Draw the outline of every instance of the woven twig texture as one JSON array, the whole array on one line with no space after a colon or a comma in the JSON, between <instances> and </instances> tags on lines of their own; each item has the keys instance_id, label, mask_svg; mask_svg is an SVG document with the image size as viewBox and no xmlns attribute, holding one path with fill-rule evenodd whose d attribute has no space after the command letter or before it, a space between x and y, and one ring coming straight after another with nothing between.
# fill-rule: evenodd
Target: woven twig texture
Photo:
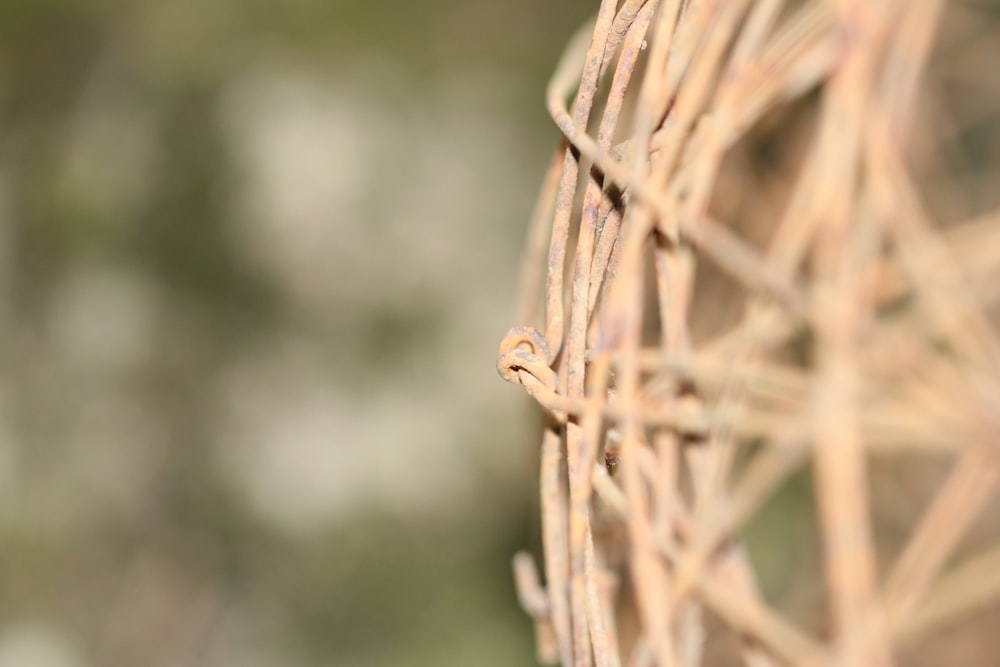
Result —
<instances>
[{"instance_id":1,"label":"woven twig texture","mask_svg":"<svg viewBox=\"0 0 1000 667\"><path fill-rule=\"evenodd\" d=\"M938 0L856 0L789 2L778 0L604 0L595 19L570 42L547 91L547 108L564 136L543 187L526 248L520 322L502 341L497 369L545 408L540 469L544 585L529 554L514 558L521 603L536 622L539 661L567 665L690 667L704 664L717 634L730 637L734 664L850 667L895 665L905 647L1000 595L1000 548L958 551L969 530L988 508L997 483L1000 428L1000 341L986 308L997 295L989 278L1000 265L1000 218L987 216L942 226L934 217L913 168L921 84L946 4ZM823 620L811 626L764 601L753 565L741 545L742 531L781 485L804 470L814 497ZM942 474L909 501L916 513L890 554L882 554L872 500L879 492L872 459L890 455L928 459ZM747 158L752 142L771 156Z\"/></svg>"}]
</instances>

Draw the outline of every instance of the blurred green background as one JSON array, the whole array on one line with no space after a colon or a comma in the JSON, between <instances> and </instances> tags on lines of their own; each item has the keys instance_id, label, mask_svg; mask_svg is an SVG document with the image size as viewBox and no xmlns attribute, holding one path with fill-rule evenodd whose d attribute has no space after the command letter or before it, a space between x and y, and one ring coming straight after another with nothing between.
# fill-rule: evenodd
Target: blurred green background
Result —
<instances>
[{"instance_id":1,"label":"blurred green background","mask_svg":"<svg viewBox=\"0 0 1000 667\"><path fill-rule=\"evenodd\" d=\"M533 512L536 425L520 393L504 384L493 371L496 345L514 317L514 280L526 220L556 135L541 106L544 84L567 37L593 7L573 1L371 3L347 2L1 0L0 19L0 667L467 665L531 664L531 622L517 609L508 564L513 551L537 538Z\"/></svg>"}]
</instances>

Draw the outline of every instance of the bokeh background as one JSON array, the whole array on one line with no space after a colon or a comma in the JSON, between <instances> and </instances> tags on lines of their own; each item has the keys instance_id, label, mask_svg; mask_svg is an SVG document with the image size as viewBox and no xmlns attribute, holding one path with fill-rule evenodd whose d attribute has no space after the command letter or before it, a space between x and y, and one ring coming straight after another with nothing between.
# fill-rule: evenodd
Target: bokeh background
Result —
<instances>
[{"instance_id":1,"label":"bokeh background","mask_svg":"<svg viewBox=\"0 0 1000 667\"><path fill-rule=\"evenodd\" d=\"M213 0L0 0L0 667L532 665L531 622L516 608L509 561L515 549L536 544L535 485L537 419L524 398L493 372L496 344L513 321L517 263L533 198L557 136L541 105L544 86L565 41L596 4L576 0L440 1L384 4L351 0ZM781 593L807 580L817 558L805 477L785 488L756 526L750 545L769 590ZM960 170L987 200L998 175L972 158L1000 152L994 106L959 100L986 100L975 75L948 88L958 120L946 172ZM996 41L980 29L996 3L960 11L954 45L975 65L997 57ZM980 210L968 191L950 205Z\"/></svg>"},{"instance_id":2,"label":"bokeh background","mask_svg":"<svg viewBox=\"0 0 1000 667\"><path fill-rule=\"evenodd\" d=\"M517 610L508 563L515 547L531 544L535 425L526 401L493 371L497 343L513 321L516 263L534 195L556 137L540 105L545 81L568 35L593 8L580 2L336 2L3 0L0 4L0 654L1 667L419 665L530 664L531 623Z\"/></svg>"}]
</instances>

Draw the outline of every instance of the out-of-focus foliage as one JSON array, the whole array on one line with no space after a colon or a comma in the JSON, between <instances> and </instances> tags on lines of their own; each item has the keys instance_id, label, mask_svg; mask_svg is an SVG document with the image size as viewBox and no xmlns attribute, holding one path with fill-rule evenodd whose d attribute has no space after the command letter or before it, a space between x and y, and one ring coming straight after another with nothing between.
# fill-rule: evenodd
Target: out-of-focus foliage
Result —
<instances>
[{"instance_id":1,"label":"out-of-focus foliage","mask_svg":"<svg viewBox=\"0 0 1000 667\"><path fill-rule=\"evenodd\" d=\"M450 3L264 2L9 0L0 4L0 541L0 666L69 667L132 665L422 665L524 664L531 660L529 625L516 609L509 579L509 556L530 537L532 453L522 406L492 373L495 344L512 310L510 284L537 181L554 137L537 101L560 44L590 8L573 2Z\"/></svg>"}]
</instances>

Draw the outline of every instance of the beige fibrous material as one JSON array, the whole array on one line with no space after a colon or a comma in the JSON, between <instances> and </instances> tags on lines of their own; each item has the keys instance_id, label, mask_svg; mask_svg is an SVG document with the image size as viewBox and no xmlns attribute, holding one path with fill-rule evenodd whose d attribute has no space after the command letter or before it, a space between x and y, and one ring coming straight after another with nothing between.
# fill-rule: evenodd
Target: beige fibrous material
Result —
<instances>
[{"instance_id":1,"label":"beige fibrous material","mask_svg":"<svg viewBox=\"0 0 1000 667\"><path fill-rule=\"evenodd\" d=\"M569 666L700 666L719 623L739 639L742 663L752 666L881 667L897 664L898 650L1000 597L1000 548L955 560L960 541L991 501L1000 471L1000 342L986 310L998 296L990 278L1000 271L1000 213L943 227L931 214L908 158L919 91L945 5L942 0L623 0L603 0L595 19L570 42L547 90L547 109L564 136L544 182L529 234L522 276L520 323L501 342L498 370L545 408L540 470L544 584L532 556L518 553L513 567L521 603L536 622L539 661ZM763 600L753 566L740 545L741 531L790 474L811 467L825 580L827 634L811 633ZM916 502L923 512L888 565L877 563L870 458L880 451L935 458L946 470L943 482ZM736 148L769 117L793 107L811 118L806 132L789 120L789 156L774 203L747 211L725 203L723 173ZM730 285L725 298L707 304L700 286L712 280ZM725 311L698 332L698 312Z\"/></svg>"}]
</instances>

